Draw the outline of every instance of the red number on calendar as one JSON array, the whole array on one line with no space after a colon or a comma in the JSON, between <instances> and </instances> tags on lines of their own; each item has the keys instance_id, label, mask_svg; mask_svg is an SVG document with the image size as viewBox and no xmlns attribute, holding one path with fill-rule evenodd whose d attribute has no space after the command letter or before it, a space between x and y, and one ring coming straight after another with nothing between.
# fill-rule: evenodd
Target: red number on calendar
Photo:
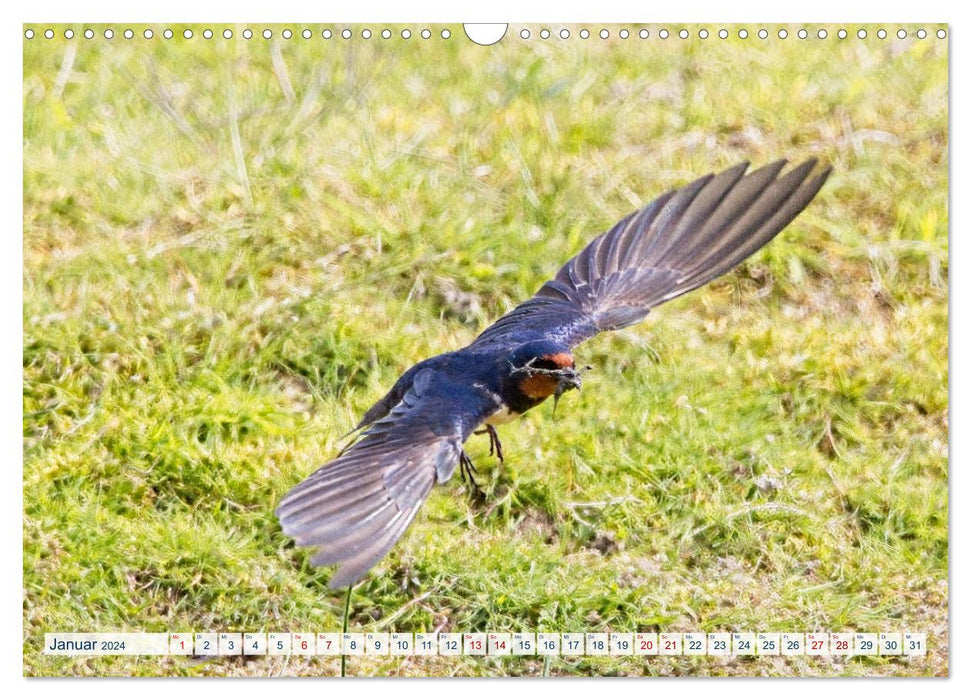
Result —
<instances>
[{"instance_id":1,"label":"red number on calendar","mask_svg":"<svg viewBox=\"0 0 971 700\"><path fill-rule=\"evenodd\" d=\"M818 650L822 649L822 641L820 640L814 640L810 643L812 644L812 649L814 650Z\"/></svg>"},{"instance_id":2,"label":"red number on calendar","mask_svg":"<svg viewBox=\"0 0 971 700\"><path fill-rule=\"evenodd\" d=\"M672 640L669 640L665 641L665 649L668 650L673 650L675 647L674 643Z\"/></svg>"},{"instance_id":3,"label":"red number on calendar","mask_svg":"<svg viewBox=\"0 0 971 700\"><path fill-rule=\"evenodd\" d=\"M306 650L308 647L308 646L306 641L302 641L301 644L301 648L302 650Z\"/></svg>"},{"instance_id":4,"label":"red number on calendar","mask_svg":"<svg viewBox=\"0 0 971 700\"><path fill-rule=\"evenodd\" d=\"M842 640L838 640L836 643L836 649L839 651L848 650L848 641Z\"/></svg>"}]
</instances>

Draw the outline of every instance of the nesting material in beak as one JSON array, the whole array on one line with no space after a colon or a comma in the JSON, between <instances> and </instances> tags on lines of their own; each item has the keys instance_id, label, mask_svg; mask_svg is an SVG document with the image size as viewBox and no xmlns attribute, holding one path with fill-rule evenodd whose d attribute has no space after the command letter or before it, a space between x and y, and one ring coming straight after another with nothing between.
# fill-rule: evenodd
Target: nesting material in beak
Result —
<instances>
[{"instance_id":1,"label":"nesting material in beak","mask_svg":"<svg viewBox=\"0 0 971 700\"><path fill-rule=\"evenodd\" d=\"M588 365L577 370L570 368L559 371L560 378L557 384L554 394L554 400L553 417L555 417L556 409L560 397L566 392L572 389L581 390L582 386L582 373L593 368Z\"/></svg>"}]
</instances>

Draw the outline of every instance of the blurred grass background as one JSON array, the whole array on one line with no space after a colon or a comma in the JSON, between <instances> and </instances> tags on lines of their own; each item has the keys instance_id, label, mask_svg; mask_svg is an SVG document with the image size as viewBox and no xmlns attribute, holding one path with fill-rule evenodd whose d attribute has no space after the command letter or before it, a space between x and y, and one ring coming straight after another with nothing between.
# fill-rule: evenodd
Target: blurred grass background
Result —
<instances>
[{"instance_id":1,"label":"blurred grass background","mask_svg":"<svg viewBox=\"0 0 971 700\"><path fill-rule=\"evenodd\" d=\"M450 38L411 36L338 38L282 38L279 25L271 38L193 34L124 38L117 24L113 36L40 37L24 41L24 661L26 674L247 675L336 673L333 659L223 659L195 665L169 658L55 658L39 655L45 631L339 630L343 600L280 531L272 512L281 495L340 448L338 438L415 360L463 346L491 321L532 293L593 236L671 187L735 163L818 156L836 169L820 196L773 244L728 276L656 311L642 325L582 345L577 359L594 366L583 393L566 396L554 420L547 405L502 430L507 462L497 469L483 437L469 441L489 503L474 507L458 479L436 490L405 538L354 592L350 627L362 631L927 631L929 657L832 659L592 658L554 660L550 674L921 675L947 673L948 268L947 41L929 37L857 37L797 38L758 37L719 39L657 37L630 36L580 39L574 25L569 39L521 39L516 24L496 47L477 47L453 24ZM349 659L350 673L418 675L538 674L536 659Z\"/></svg>"}]
</instances>

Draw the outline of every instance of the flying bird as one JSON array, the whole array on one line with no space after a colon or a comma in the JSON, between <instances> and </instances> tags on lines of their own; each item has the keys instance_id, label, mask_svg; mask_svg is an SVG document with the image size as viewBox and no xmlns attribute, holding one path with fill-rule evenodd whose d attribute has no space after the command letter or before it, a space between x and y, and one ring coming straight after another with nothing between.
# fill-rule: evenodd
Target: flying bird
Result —
<instances>
[{"instance_id":1,"label":"flying bird","mask_svg":"<svg viewBox=\"0 0 971 700\"><path fill-rule=\"evenodd\" d=\"M302 546L316 547L311 563L316 566L339 565L328 586L339 589L359 581L399 540L436 483L448 482L460 464L471 480L473 467L463 448L465 441L483 424L499 459L502 453L495 426L510 421L549 398L581 387L583 367L577 367L572 348L600 333L626 327L641 321L655 306L699 287L725 273L766 244L800 213L821 189L830 172L811 159L783 174L785 159L746 174L747 162L664 194L593 240L530 298L506 314L463 349L426 359L404 372L389 392L366 412L355 430L361 430L358 440L291 490L275 510L284 532Z\"/></svg>"}]
</instances>

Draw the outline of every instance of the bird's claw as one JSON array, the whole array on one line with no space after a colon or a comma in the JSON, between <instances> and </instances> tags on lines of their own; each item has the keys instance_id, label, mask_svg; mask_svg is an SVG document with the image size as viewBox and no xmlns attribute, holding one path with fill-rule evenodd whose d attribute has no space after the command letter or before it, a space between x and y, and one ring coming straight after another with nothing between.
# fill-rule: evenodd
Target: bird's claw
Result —
<instances>
[{"instance_id":1,"label":"bird's claw","mask_svg":"<svg viewBox=\"0 0 971 700\"><path fill-rule=\"evenodd\" d=\"M471 459L463 449L460 456L460 470L463 478L467 483L472 494L473 499L477 501L483 501L485 496L484 492L477 483L473 475L477 471Z\"/></svg>"},{"instance_id":2,"label":"bird's claw","mask_svg":"<svg viewBox=\"0 0 971 700\"><path fill-rule=\"evenodd\" d=\"M504 463L504 456L501 443L499 439L498 434L494 426L487 424L484 429L476 431L475 434L488 434L490 439L490 456L495 455L500 463Z\"/></svg>"}]
</instances>

